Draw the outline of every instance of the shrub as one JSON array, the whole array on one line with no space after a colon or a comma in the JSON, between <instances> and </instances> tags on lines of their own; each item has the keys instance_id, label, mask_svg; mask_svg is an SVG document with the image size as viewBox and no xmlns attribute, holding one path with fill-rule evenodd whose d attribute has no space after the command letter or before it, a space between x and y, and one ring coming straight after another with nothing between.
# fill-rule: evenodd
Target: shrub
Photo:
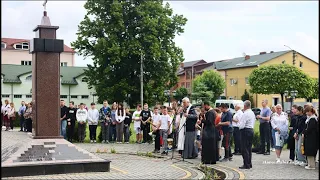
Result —
<instances>
[{"instance_id":1,"label":"shrub","mask_svg":"<svg viewBox=\"0 0 320 180\"><path fill-rule=\"evenodd\" d=\"M252 140L253 147L260 147L260 133L258 132L254 132L253 141Z\"/></svg>"}]
</instances>

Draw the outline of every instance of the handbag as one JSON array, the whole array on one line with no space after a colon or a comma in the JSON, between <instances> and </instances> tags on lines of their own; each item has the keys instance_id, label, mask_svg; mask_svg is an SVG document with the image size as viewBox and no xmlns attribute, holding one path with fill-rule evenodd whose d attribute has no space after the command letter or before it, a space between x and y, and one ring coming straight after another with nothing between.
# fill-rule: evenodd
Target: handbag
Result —
<instances>
[{"instance_id":1,"label":"handbag","mask_svg":"<svg viewBox=\"0 0 320 180\"><path fill-rule=\"evenodd\" d=\"M304 144L302 143L300 147L301 154L304 155L305 151L304 150Z\"/></svg>"}]
</instances>

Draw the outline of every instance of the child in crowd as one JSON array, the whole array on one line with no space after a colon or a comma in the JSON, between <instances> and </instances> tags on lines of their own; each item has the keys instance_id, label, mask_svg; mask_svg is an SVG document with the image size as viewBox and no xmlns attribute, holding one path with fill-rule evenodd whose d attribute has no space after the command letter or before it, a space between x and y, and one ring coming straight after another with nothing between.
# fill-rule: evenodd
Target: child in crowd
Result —
<instances>
[{"instance_id":1,"label":"child in crowd","mask_svg":"<svg viewBox=\"0 0 320 180\"><path fill-rule=\"evenodd\" d=\"M90 142L93 143L93 142L96 143L96 132L99 119L99 112L95 107L95 103L91 103L91 107L88 111L88 122L90 134Z\"/></svg>"},{"instance_id":2,"label":"child in crowd","mask_svg":"<svg viewBox=\"0 0 320 180\"><path fill-rule=\"evenodd\" d=\"M124 122L124 131L123 129L124 135L124 141L127 145L129 143L130 135L130 125L132 121L132 115L129 111L129 108L125 108L125 112L126 114Z\"/></svg>"},{"instance_id":3,"label":"child in crowd","mask_svg":"<svg viewBox=\"0 0 320 180\"><path fill-rule=\"evenodd\" d=\"M155 134L155 148L153 152L154 153L160 153L160 128L159 130L160 126L161 116L158 112L158 107L155 107L153 113L152 122L152 126L153 134Z\"/></svg>"},{"instance_id":4,"label":"child in crowd","mask_svg":"<svg viewBox=\"0 0 320 180\"><path fill-rule=\"evenodd\" d=\"M140 118L141 110L141 105L139 104L138 103L136 111L133 113L132 118L134 121L134 128L136 135L136 143L137 143L141 144L142 140L141 127L141 122Z\"/></svg>"},{"instance_id":5,"label":"child in crowd","mask_svg":"<svg viewBox=\"0 0 320 180\"><path fill-rule=\"evenodd\" d=\"M80 109L77 110L76 115L77 120L78 124L78 128L79 142L82 143L84 142L86 126L86 121L88 117L88 113L86 109L84 109L84 105L82 102L80 105Z\"/></svg>"},{"instance_id":6,"label":"child in crowd","mask_svg":"<svg viewBox=\"0 0 320 180\"><path fill-rule=\"evenodd\" d=\"M164 106L162 109L162 113L164 114L161 115L160 126L160 136L162 137L163 143L163 149L164 149L162 153L160 154L164 155L168 155L168 149L167 151L168 147L167 138L169 130L170 122L170 117L167 112L167 107Z\"/></svg>"}]
</instances>

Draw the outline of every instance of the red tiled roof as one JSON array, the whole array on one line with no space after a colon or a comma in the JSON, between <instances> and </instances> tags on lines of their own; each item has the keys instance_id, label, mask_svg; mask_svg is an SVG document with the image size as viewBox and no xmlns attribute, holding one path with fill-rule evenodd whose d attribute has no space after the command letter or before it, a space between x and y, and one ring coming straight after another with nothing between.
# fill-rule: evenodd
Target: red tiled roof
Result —
<instances>
[{"instance_id":1,"label":"red tiled roof","mask_svg":"<svg viewBox=\"0 0 320 180\"><path fill-rule=\"evenodd\" d=\"M1 38L1 42L7 43L6 44L6 49L10 49L10 50L14 49L13 45L17 43L19 43L28 42L28 44L30 40L25 39L21 39L7 38ZM65 45L64 46L64 52L70 52L75 53L75 51L71 48Z\"/></svg>"}]
</instances>

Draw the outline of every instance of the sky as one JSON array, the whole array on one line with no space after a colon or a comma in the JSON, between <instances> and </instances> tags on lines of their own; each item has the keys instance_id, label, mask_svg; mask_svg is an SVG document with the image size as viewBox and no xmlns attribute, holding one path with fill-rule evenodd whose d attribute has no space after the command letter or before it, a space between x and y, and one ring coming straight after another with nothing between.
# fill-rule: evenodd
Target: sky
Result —
<instances>
[{"instance_id":1,"label":"sky","mask_svg":"<svg viewBox=\"0 0 320 180\"><path fill-rule=\"evenodd\" d=\"M319 29L319 14L318 1L211 1L169 1L174 13L184 15L188 20L185 27L185 32L175 38L176 44L183 49L185 61L190 61L202 59L209 62L238 57L242 57L244 53L248 55L254 55L264 51L266 52L288 50L284 45L286 45L319 63L319 37L318 33ZM41 21L43 10L43 1L1 1L2 5L1 18L1 37L13 38L30 39L35 37L33 30ZM64 39L65 44L69 46L72 41L76 40L77 36L78 25L83 19L86 12L83 6L86 1L51 1L49 0L47 4L47 11L51 21L51 24L60 27L57 32L57 39ZM76 55L75 66L85 66L92 63L91 58L86 58Z\"/></svg>"}]
</instances>

